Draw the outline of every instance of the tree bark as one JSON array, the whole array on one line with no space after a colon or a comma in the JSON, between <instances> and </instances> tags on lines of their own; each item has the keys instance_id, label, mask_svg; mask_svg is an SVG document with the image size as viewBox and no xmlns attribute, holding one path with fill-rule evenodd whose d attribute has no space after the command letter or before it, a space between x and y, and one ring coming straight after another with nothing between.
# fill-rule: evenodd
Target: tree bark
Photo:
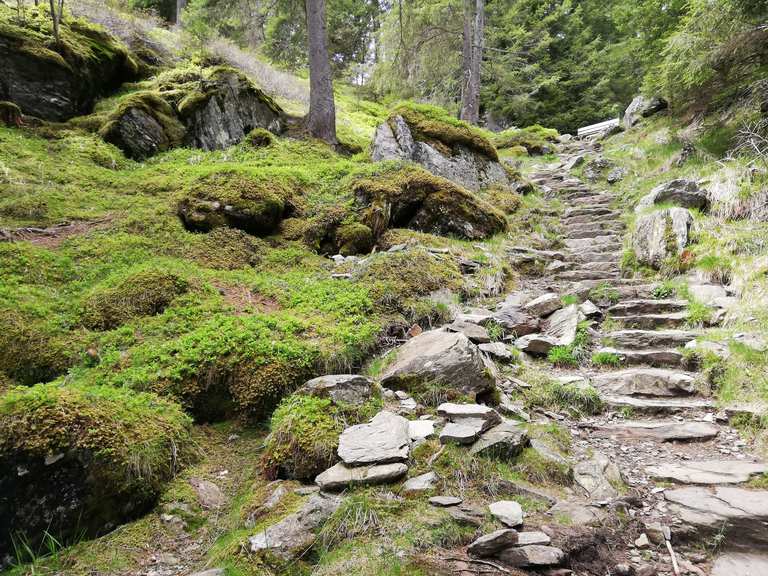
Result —
<instances>
[{"instance_id":1,"label":"tree bark","mask_svg":"<svg viewBox=\"0 0 768 576\"><path fill-rule=\"evenodd\" d=\"M310 103L307 126L311 135L335 146L337 142L335 122L335 108L331 70L327 46L327 39L325 15L325 0L306 0L306 11L309 51L310 87Z\"/></svg>"},{"instance_id":2,"label":"tree bark","mask_svg":"<svg viewBox=\"0 0 768 576\"><path fill-rule=\"evenodd\" d=\"M480 77L484 43L484 22L485 0L475 0L474 7L471 0L465 0L464 42L463 63L465 67L466 86L462 92L461 119L474 125L479 122L480 92L481 81ZM469 64L466 63L467 39L469 39Z\"/></svg>"},{"instance_id":3,"label":"tree bark","mask_svg":"<svg viewBox=\"0 0 768 576\"><path fill-rule=\"evenodd\" d=\"M59 23L59 13L58 13L55 0L50 0L50 6L54 37L57 44L61 43L60 42Z\"/></svg>"},{"instance_id":4,"label":"tree bark","mask_svg":"<svg viewBox=\"0 0 768 576\"><path fill-rule=\"evenodd\" d=\"M474 13L474 4L475 0L464 0L464 14L463 25L462 48L461 100L461 106L459 114L460 119L465 120L468 114L469 94L469 84L471 71Z\"/></svg>"},{"instance_id":5,"label":"tree bark","mask_svg":"<svg viewBox=\"0 0 768 576\"><path fill-rule=\"evenodd\" d=\"M180 25L181 21L181 15L183 11L186 6L187 2L186 0L176 0L176 4L175 23Z\"/></svg>"}]
</instances>

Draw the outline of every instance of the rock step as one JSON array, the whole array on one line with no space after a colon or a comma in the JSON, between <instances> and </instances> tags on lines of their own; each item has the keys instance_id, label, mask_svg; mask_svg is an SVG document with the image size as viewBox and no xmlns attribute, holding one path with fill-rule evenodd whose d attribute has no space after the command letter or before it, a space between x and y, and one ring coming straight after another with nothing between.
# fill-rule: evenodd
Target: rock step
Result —
<instances>
[{"instance_id":1,"label":"rock step","mask_svg":"<svg viewBox=\"0 0 768 576\"><path fill-rule=\"evenodd\" d=\"M715 406L711 400L705 398L695 397L682 399L678 398L639 398L634 396L601 394L602 401L609 407L615 409L622 409L629 408L638 413L653 414L672 414L687 411L697 411L713 409Z\"/></svg>"},{"instance_id":2,"label":"rock step","mask_svg":"<svg viewBox=\"0 0 768 576\"><path fill-rule=\"evenodd\" d=\"M616 424L610 424L599 427L592 432L598 436L605 437L635 439L649 439L661 442L706 442L716 437L719 433L719 427L712 423L691 421L692 422L679 422L675 420L655 421L626 421Z\"/></svg>"},{"instance_id":3,"label":"rock step","mask_svg":"<svg viewBox=\"0 0 768 576\"><path fill-rule=\"evenodd\" d=\"M578 207L566 209L564 214L565 218L581 216L613 216L618 219L621 215L621 212L608 207L600 206L595 207Z\"/></svg>"},{"instance_id":4,"label":"rock step","mask_svg":"<svg viewBox=\"0 0 768 576\"><path fill-rule=\"evenodd\" d=\"M564 230L569 232L587 230L612 229L618 229L622 230L626 227L623 223L609 220L603 220L598 222L576 223L577 224L570 223L564 225Z\"/></svg>"},{"instance_id":5,"label":"rock step","mask_svg":"<svg viewBox=\"0 0 768 576\"><path fill-rule=\"evenodd\" d=\"M564 244L574 255L582 251L594 251L598 250L611 251L616 251L622 248L621 240L616 235L602 235L589 238L581 239L565 239Z\"/></svg>"},{"instance_id":6,"label":"rock step","mask_svg":"<svg viewBox=\"0 0 768 576\"><path fill-rule=\"evenodd\" d=\"M620 273L616 272L582 269L575 269L573 270L569 270L559 273L555 277L555 279L565 281L601 280L600 281L610 282L617 278Z\"/></svg>"},{"instance_id":7,"label":"rock step","mask_svg":"<svg viewBox=\"0 0 768 576\"><path fill-rule=\"evenodd\" d=\"M604 252L582 252L574 255L574 260L578 262L618 262L621 256L621 253L617 251L606 251Z\"/></svg>"},{"instance_id":8,"label":"rock step","mask_svg":"<svg viewBox=\"0 0 768 576\"><path fill-rule=\"evenodd\" d=\"M658 328L676 328L685 325L688 317L687 312L677 312L666 314L647 314L620 316L612 316L612 319L619 323L626 328L646 330L650 330Z\"/></svg>"},{"instance_id":9,"label":"rock step","mask_svg":"<svg viewBox=\"0 0 768 576\"><path fill-rule=\"evenodd\" d=\"M622 363L630 365L646 365L654 367L683 367L686 365L685 358L682 353L675 349L642 349L638 350L630 349L619 349L611 347L602 347L597 350L596 353L615 354L621 358Z\"/></svg>"},{"instance_id":10,"label":"rock step","mask_svg":"<svg viewBox=\"0 0 768 576\"><path fill-rule=\"evenodd\" d=\"M618 234L622 232L622 229L611 227L604 228L589 228L581 230L564 230L564 236L568 239L582 239L609 234Z\"/></svg>"},{"instance_id":11,"label":"rock step","mask_svg":"<svg viewBox=\"0 0 768 576\"><path fill-rule=\"evenodd\" d=\"M699 334L696 332L681 330L631 330L620 330L606 333L603 337L603 341L607 346L631 349L673 347L680 347L697 338Z\"/></svg>"},{"instance_id":12,"label":"rock step","mask_svg":"<svg viewBox=\"0 0 768 576\"><path fill-rule=\"evenodd\" d=\"M680 483L685 484L708 485L737 484L748 482L752 476L768 473L768 466L761 462L749 462L741 460L706 460L704 461L669 462L647 467L646 472L654 480Z\"/></svg>"},{"instance_id":13,"label":"rock step","mask_svg":"<svg viewBox=\"0 0 768 576\"><path fill-rule=\"evenodd\" d=\"M622 316L643 315L648 314L655 315L677 313L687 310L688 304L687 300L659 299L637 299L623 301L609 308L608 313L615 317Z\"/></svg>"},{"instance_id":14,"label":"rock step","mask_svg":"<svg viewBox=\"0 0 768 576\"><path fill-rule=\"evenodd\" d=\"M659 368L630 368L621 370L600 373L591 377L591 383L603 393L622 396L663 397L668 398L673 397L692 396L697 392L696 377L691 373Z\"/></svg>"},{"instance_id":15,"label":"rock step","mask_svg":"<svg viewBox=\"0 0 768 576\"><path fill-rule=\"evenodd\" d=\"M582 206L609 207L614 202L614 198L608 196L594 195L585 195L581 196L571 196L566 199L571 208L577 208Z\"/></svg>"},{"instance_id":16,"label":"rock step","mask_svg":"<svg viewBox=\"0 0 768 576\"><path fill-rule=\"evenodd\" d=\"M583 224L607 222L612 223L619 221L617 217L614 215L597 216L593 214L587 214L589 215L573 216L563 216L561 219L561 223L565 225L568 224Z\"/></svg>"}]
</instances>

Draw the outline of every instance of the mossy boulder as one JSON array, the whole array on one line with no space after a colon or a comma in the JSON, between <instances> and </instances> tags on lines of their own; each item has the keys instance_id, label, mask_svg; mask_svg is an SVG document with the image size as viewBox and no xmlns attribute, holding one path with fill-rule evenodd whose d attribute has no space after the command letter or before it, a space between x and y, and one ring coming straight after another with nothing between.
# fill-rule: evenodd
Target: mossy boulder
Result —
<instances>
[{"instance_id":1,"label":"mossy boulder","mask_svg":"<svg viewBox=\"0 0 768 576\"><path fill-rule=\"evenodd\" d=\"M190 421L177 405L153 395L108 387L90 387L74 384L66 386L52 383L28 388L14 388L0 395L0 559L14 553L13 541L26 543L36 551L48 534L60 542L66 543L83 536L97 536L147 512L155 502L163 486L190 457Z\"/></svg>"},{"instance_id":2,"label":"mossy boulder","mask_svg":"<svg viewBox=\"0 0 768 576\"><path fill-rule=\"evenodd\" d=\"M353 182L352 187L357 206L362 210L362 220L373 232L377 238L388 228L406 228L434 234L472 239L483 239L507 229L507 223L503 214L471 192L445 179L413 166L406 166L395 170L385 170L376 176L359 179Z\"/></svg>"},{"instance_id":3,"label":"mossy boulder","mask_svg":"<svg viewBox=\"0 0 768 576\"><path fill-rule=\"evenodd\" d=\"M508 184L507 175L499 162L496 149L484 132L454 118L441 109L425 105L407 104L395 108L388 120L377 128L374 138L372 156L373 161L390 160L403 160L417 163L433 174L446 178L462 186L475 191L493 184Z\"/></svg>"},{"instance_id":4,"label":"mossy boulder","mask_svg":"<svg viewBox=\"0 0 768 576\"><path fill-rule=\"evenodd\" d=\"M156 315L163 312L168 305L178 296L188 291L189 287L187 280L176 274L154 269L148 269L131 274L110 285L96 288L84 301L82 319L84 326L97 330L107 330L115 328L136 317Z\"/></svg>"},{"instance_id":5,"label":"mossy boulder","mask_svg":"<svg viewBox=\"0 0 768 576\"><path fill-rule=\"evenodd\" d=\"M521 207L522 201L520 194L505 187L493 187L486 192L486 198L489 203L506 214L513 214Z\"/></svg>"},{"instance_id":6,"label":"mossy boulder","mask_svg":"<svg viewBox=\"0 0 768 576\"><path fill-rule=\"evenodd\" d=\"M224 227L214 229L210 233L198 236L198 242L190 248L190 256L207 267L219 270L233 270L257 265L261 260L262 256L267 249L266 242L250 235L238 229Z\"/></svg>"},{"instance_id":7,"label":"mossy boulder","mask_svg":"<svg viewBox=\"0 0 768 576\"><path fill-rule=\"evenodd\" d=\"M516 156L537 155L547 154L554 151L554 144L558 140L559 134L557 130L545 128L537 124L522 129L512 128L503 131L494 135L493 140L497 148L506 151L508 155Z\"/></svg>"},{"instance_id":8,"label":"mossy boulder","mask_svg":"<svg viewBox=\"0 0 768 576\"><path fill-rule=\"evenodd\" d=\"M65 373L68 369L79 361L81 352L86 349L80 333L63 333L59 327L49 324L43 319L29 317L15 310L0 310L0 370L19 384L30 385L51 380Z\"/></svg>"},{"instance_id":9,"label":"mossy boulder","mask_svg":"<svg viewBox=\"0 0 768 576\"><path fill-rule=\"evenodd\" d=\"M289 215L291 205L289 201L293 193L291 187L276 180L264 179L233 171L225 171L211 174L196 180L185 193L178 203L178 213L188 230L206 232L225 226L239 229L256 236L267 236L276 231L283 217Z\"/></svg>"},{"instance_id":10,"label":"mossy boulder","mask_svg":"<svg viewBox=\"0 0 768 576\"><path fill-rule=\"evenodd\" d=\"M5 126L16 127L20 126L22 123L22 115L21 110L17 105L12 102L4 101L0 101L0 124Z\"/></svg>"},{"instance_id":11,"label":"mossy boulder","mask_svg":"<svg viewBox=\"0 0 768 576\"><path fill-rule=\"evenodd\" d=\"M24 114L52 121L61 121L90 112L96 99L115 90L124 82L136 79L138 72L138 66L126 47L102 28L84 21L65 16L60 28L61 44L56 44L50 29L50 19L43 7L29 8L23 24L15 18L15 11L0 3L0 62L4 63L0 81L0 100L10 101L18 105Z\"/></svg>"},{"instance_id":12,"label":"mossy boulder","mask_svg":"<svg viewBox=\"0 0 768 576\"><path fill-rule=\"evenodd\" d=\"M373 233L369 226L356 222L343 225L336 230L336 242L339 252L344 256L369 252L373 246L374 242Z\"/></svg>"}]
</instances>

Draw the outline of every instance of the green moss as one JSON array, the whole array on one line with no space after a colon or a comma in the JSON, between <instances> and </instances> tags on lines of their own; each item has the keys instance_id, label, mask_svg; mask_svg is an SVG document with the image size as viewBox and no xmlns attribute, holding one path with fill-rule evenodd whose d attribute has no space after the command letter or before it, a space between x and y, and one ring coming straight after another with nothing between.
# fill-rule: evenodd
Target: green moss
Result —
<instances>
[{"instance_id":1,"label":"green moss","mask_svg":"<svg viewBox=\"0 0 768 576\"><path fill-rule=\"evenodd\" d=\"M112 285L96 289L84 300L82 320L84 325L92 329L107 330L117 327L129 320L138 317L159 314L178 296L188 291L189 283L178 275L158 270L151 269L137 272L119 280Z\"/></svg>"},{"instance_id":2,"label":"green moss","mask_svg":"<svg viewBox=\"0 0 768 576\"><path fill-rule=\"evenodd\" d=\"M20 126L22 119L22 113L20 108L14 103L6 101L0 101L0 122L6 126Z\"/></svg>"},{"instance_id":3,"label":"green moss","mask_svg":"<svg viewBox=\"0 0 768 576\"><path fill-rule=\"evenodd\" d=\"M517 193L506 188L496 186L486 191L486 197L489 203L506 214L513 214L520 209L522 202L521 196Z\"/></svg>"},{"instance_id":4,"label":"green moss","mask_svg":"<svg viewBox=\"0 0 768 576\"><path fill-rule=\"evenodd\" d=\"M405 120L412 132L415 139L437 145L438 149L450 152L457 146L464 146L493 160L498 160L498 154L493 144L484 132L466 123L456 119L443 109L434 106L409 102L401 104L394 108L390 116L390 120L395 116L399 115Z\"/></svg>"},{"instance_id":5,"label":"green moss","mask_svg":"<svg viewBox=\"0 0 768 576\"><path fill-rule=\"evenodd\" d=\"M336 230L336 242L342 255L349 255L369 252L373 246L374 241L373 234L370 228L363 224L355 222L343 225Z\"/></svg>"},{"instance_id":6,"label":"green moss","mask_svg":"<svg viewBox=\"0 0 768 576\"><path fill-rule=\"evenodd\" d=\"M240 230L226 227L213 229L210 233L195 237L198 241L190 246L189 253L191 257L207 267L219 270L234 270L258 265L267 249L264 241L254 237Z\"/></svg>"},{"instance_id":7,"label":"green moss","mask_svg":"<svg viewBox=\"0 0 768 576\"><path fill-rule=\"evenodd\" d=\"M521 129L509 129L494 135L493 140L497 148L504 149L507 154L515 156L526 155L530 154L535 155L543 154L547 148L552 148L550 143L556 141L558 134L557 130L544 128L539 125L534 125L529 127ZM522 154L521 148L526 151Z\"/></svg>"},{"instance_id":8,"label":"green moss","mask_svg":"<svg viewBox=\"0 0 768 576\"><path fill-rule=\"evenodd\" d=\"M245 143L254 148L261 148L270 146L274 141L274 137L272 133L265 129L261 128L255 128L245 137Z\"/></svg>"},{"instance_id":9,"label":"green moss","mask_svg":"<svg viewBox=\"0 0 768 576\"><path fill-rule=\"evenodd\" d=\"M104 120L99 133L106 141L115 144L119 144L122 137L117 130L123 116L131 110L139 110L156 120L163 130L166 140L161 143L160 151L164 151L181 145L184 139L186 128L179 120L173 108L163 97L160 93L153 91L140 91L129 94L121 99L116 107Z\"/></svg>"}]
</instances>

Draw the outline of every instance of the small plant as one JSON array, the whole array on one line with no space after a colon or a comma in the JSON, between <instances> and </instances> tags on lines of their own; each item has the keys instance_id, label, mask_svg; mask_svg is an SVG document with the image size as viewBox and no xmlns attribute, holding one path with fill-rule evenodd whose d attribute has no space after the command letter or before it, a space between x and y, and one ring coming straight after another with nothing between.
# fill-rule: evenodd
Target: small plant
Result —
<instances>
[{"instance_id":1,"label":"small plant","mask_svg":"<svg viewBox=\"0 0 768 576\"><path fill-rule=\"evenodd\" d=\"M570 367L578 365L578 360L574 355L570 347L568 346L554 346L548 353L547 358L549 362L556 366L563 367Z\"/></svg>"},{"instance_id":2,"label":"small plant","mask_svg":"<svg viewBox=\"0 0 768 576\"><path fill-rule=\"evenodd\" d=\"M634 251L630 249L626 249L622 254L620 265L621 269L625 271L637 271L639 268L639 264L636 255Z\"/></svg>"},{"instance_id":3,"label":"small plant","mask_svg":"<svg viewBox=\"0 0 768 576\"><path fill-rule=\"evenodd\" d=\"M597 352L592 355L591 360L592 364L598 366L610 366L617 367L621 365L621 358L618 354L611 352L607 352L603 351L601 352Z\"/></svg>"},{"instance_id":4,"label":"small plant","mask_svg":"<svg viewBox=\"0 0 768 576\"><path fill-rule=\"evenodd\" d=\"M591 289L589 293L590 299L600 302L606 302L614 304L618 302L620 298L620 295L617 289L607 282L604 282Z\"/></svg>"},{"instance_id":5,"label":"small plant","mask_svg":"<svg viewBox=\"0 0 768 576\"><path fill-rule=\"evenodd\" d=\"M677 292L677 288L673 281L669 280L665 280L654 288L651 294L654 299L666 299L675 296Z\"/></svg>"},{"instance_id":6,"label":"small plant","mask_svg":"<svg viewBox=\"0 0 768 576\"><path fill-rule=\"evenodd\" d=\"M712 314L712 309L707 305L701 302L694 300L689 300L687 312L688 312L686 323L689 327L702 327L710 321Z\"/></svg>"},{"instance_id":7,"label":"small plant","mask_svg":"<svg viewBox=\"0 0 768 576\"><path fill-rule=\"evenodd\" d=\"M485 327L490 339L494 342L501 341L504 336L504 331L503 327L499 324L495 322L489 322Z\"/></svg>"},{"instance_id":8,"label":"small plant","mask_svg":"<svg viewBox=\"0 0 768 576\"><path fill-rule=\"evenodd\" d=\"M579 299L577 295L573 294L569 294L561 296L561 302L564 306L568 306L576 304L579 304Z\"/></svg>"}]
</instances>

